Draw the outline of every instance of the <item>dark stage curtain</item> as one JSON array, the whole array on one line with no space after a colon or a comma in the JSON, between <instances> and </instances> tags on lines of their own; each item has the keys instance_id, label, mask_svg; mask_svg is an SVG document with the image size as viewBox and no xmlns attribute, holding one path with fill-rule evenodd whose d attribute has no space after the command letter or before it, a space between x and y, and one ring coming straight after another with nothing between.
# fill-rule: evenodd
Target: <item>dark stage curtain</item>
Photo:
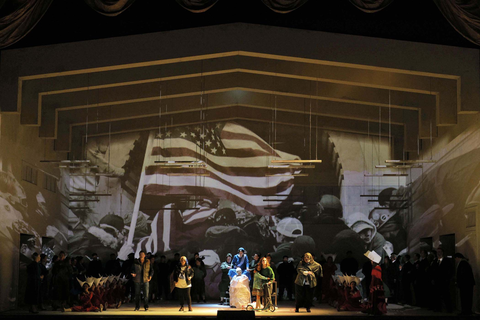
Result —
<instances>
[{"instance_id":1,"label":"dark stage curtain","mask_svg":"<svg viewBox=\"0 0 480 320\"><path fill-rule=\"evenodd\" d=\"M116 16L118 15L130 7L136 0L84 0L92 9L101 14L107 16Z\"/></svg>"},{"instance_id":2,"label":"dark stage curtain","mask_svg":"<svg viewBox=\"0 0 480 320\"><path fill-rule=\"evenodd\" d=\"M278 13L288 13L293 11L297 9L308 1L309 0L261 0L264 4L272 10Z\"/></svg>"},{"instance_id":3,"label":"dark stage curtain","mask_svg":"<svg viewBox=\"0 0 480 320\"><path fill-rule=\"evenodd\" d=\"M0 49L10 46L21 39L33 29L33 28L43 16L51 4L53 0L18 0L12 1L0 0Z\"/></svg>"},{"instance_id":4,"label":"dark stage curtain","mask_svg":"<svg viewBox=\"0 0 480 320\"><path fill-rule=\"evenodd\" d=\"M6 48L23 38L38 23L54 0L0 0L0 49ZM480 0L432 0L456 31L476 45L480 45ZM106 16L116 16L129 8L136 0L84 0L94 11ZM275 12L284 14L291 12L305 4L309 0L261 0L266 6ZM393 2L393 0L349 0L353 5L364 12L371 13L377 12L385 8ZM218 2L218 0L174 0L186 10L196 13L204 12L208 10Z\"/></svg>"},{"instance_id":5,"label":"dark stage curtain","mask_svg":"<svg viewBox=\"0 0 480 320\"><path fill-rule=\"evenodd\" d=\"M354 6L363 11L367 13L372 13L377 12L385 8L393 2L393 0L350 0L350 1Z\"/></svg>"},{"instance_id":6,"label":"dark stage curtain","mask_svg":"<svg viewBox=\"0 0 480 320\"><path fill-rule=\"evenodd\" d=\"M468 40L477 45L480 45L480 0L433 0L441 12L455 30Z\"/></svg>"},{"instance_id":7,"label":"dark stage curtain","mask_svg":"<svg viewBox=\"0 0 480 320\"><path fill-rule=\"evenodd\" d=\"M184 8L192 12L197 13L201 13L206 11L212 7L216 4L218 0L177 0L175 1L179 4Z\"/></svg>"}]
</instances>

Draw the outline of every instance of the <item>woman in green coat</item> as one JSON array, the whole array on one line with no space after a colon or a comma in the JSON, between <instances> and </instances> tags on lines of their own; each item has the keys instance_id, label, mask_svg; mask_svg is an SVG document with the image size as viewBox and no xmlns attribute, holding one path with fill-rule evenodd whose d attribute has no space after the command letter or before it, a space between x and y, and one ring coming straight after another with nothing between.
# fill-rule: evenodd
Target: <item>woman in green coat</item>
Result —
<instances>
[{"instance_id":1,"label":"woman in green coat","mask_svg":"<svg viewBox=\"0 0 480 320\"><path fill-rule=\"evenodd\" d=\"M269 280L275 280L275 275L266 257L263 257L260 261L260 263L262 267L260 274L268 279L268 280L263 283L264 295L264 309L266 309L272 304L271 300L272 286Z\"/></svg>"},{"instance_id":2,"label":"woman in green coat","mask_svg":"<svg viewBox=\"0 0 480 320\"><path fill-rule=\"evenodd\" d=\"M254 279L252 289L252 296L256 296L256 302L255 309L260 309L261 302L260 300L264 295L264 290L263 286L265 282L266 284L270 279L266 277L261 274L262 269L262 265L263 264L259 263L255 266L254 273Z\"/></svg>"}]
</instances>

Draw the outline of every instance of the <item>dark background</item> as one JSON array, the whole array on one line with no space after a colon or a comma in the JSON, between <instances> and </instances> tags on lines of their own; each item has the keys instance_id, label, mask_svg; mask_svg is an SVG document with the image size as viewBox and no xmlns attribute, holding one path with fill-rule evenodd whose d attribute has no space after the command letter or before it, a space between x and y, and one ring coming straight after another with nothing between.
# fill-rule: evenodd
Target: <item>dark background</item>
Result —
<instances>
[{"instance_id":1,"label":"dark background","mask_svg":"<svg viewBox=\"0 0 480 320\"><path fill-rule=\"evenodd\" d=\"M357 35L474 48L479 47L464 38L447 22L432 0L396 0L390 6L376 13L366 13L358 9L347 0L333 0L329 1L311 0L293 12L285 14L273 12L259 0L220 0L209 10L203 13L193 13L183 8L173 0L138 0L120 15L113 17L104 16L94 11L83 0L54 0L50 8L34 29L9 49L122 36L239 22Z\"/></svg>"}]
</instances>

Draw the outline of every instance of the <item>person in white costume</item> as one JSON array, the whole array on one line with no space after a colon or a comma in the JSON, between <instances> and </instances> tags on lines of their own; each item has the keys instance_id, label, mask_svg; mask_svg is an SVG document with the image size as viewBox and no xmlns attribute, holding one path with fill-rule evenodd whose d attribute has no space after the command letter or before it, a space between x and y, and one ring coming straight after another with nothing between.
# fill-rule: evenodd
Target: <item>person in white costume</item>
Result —
<instances>
[{"instance_id":1,"label":"person in white costume","mask_svg":"<svg viewBox=\"0 0 480 320\"><path fill-rule=\"evenodd\" d=\"M248 277L244 274L242 274L242 269L238 268L236 270L237 274L233 277L230 283L229 296L230 294L230 307L243 308L251 302L251 296Z\"/></svg>"}]
</instances>

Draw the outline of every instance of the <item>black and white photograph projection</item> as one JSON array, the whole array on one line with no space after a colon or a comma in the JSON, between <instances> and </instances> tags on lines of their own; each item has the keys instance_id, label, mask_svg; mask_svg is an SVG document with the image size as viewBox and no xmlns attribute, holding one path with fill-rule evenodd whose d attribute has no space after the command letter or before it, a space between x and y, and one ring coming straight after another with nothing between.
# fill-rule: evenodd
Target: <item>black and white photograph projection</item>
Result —
<instances>
[{"instance_id":1,"label":"black and white photograph projection","mask_svg":"<svg viewBox=\"0 0 480 320\"><path fill-rule=\"evenodd\" d=\"M361 186L348 186L349 179L361 179L364 172L343 172L342 156L334 141L343 148L359 150L372 147L372 141L365 142L352 135L345 136L316 129L308 135L303 128L284 126L272 135L271 128L251 122L232 121L175 127L140 133L90 139L87 148L88 159L98 167L87 177L64 171L69 177L69 194L86 193L112 194L108 197L98 197L98 201L82 202L70 208L75 221L70 243L73 255L90 255L95 252L106 261L111 252L126 261L129 253L139 254L141 250L173 259L175 253L189 257L196 253L203 257L209 279L207 293L208 297L217 297L221 274L220 265L228 253L236 254L238 247L244 247L250 259L256 254L270 254L275 263L280 263L285 255L299 261L304 252L314 252L320 255L335 255L340 262L349 250L362 262L365 250L374 250L385 256L387 252L405 252L407 239L405 227L410 190L402 186L385 188L381 193L380 208L358 203L348 203L351 198L358 197L365 189ZM318 160L321 154L324 161L305 165L301 163L272 163L272 160ZM388 153L388 142L379 147ZM113 174L92 176L96 173L108 172Z\"/></svg>"}]
</instances>

